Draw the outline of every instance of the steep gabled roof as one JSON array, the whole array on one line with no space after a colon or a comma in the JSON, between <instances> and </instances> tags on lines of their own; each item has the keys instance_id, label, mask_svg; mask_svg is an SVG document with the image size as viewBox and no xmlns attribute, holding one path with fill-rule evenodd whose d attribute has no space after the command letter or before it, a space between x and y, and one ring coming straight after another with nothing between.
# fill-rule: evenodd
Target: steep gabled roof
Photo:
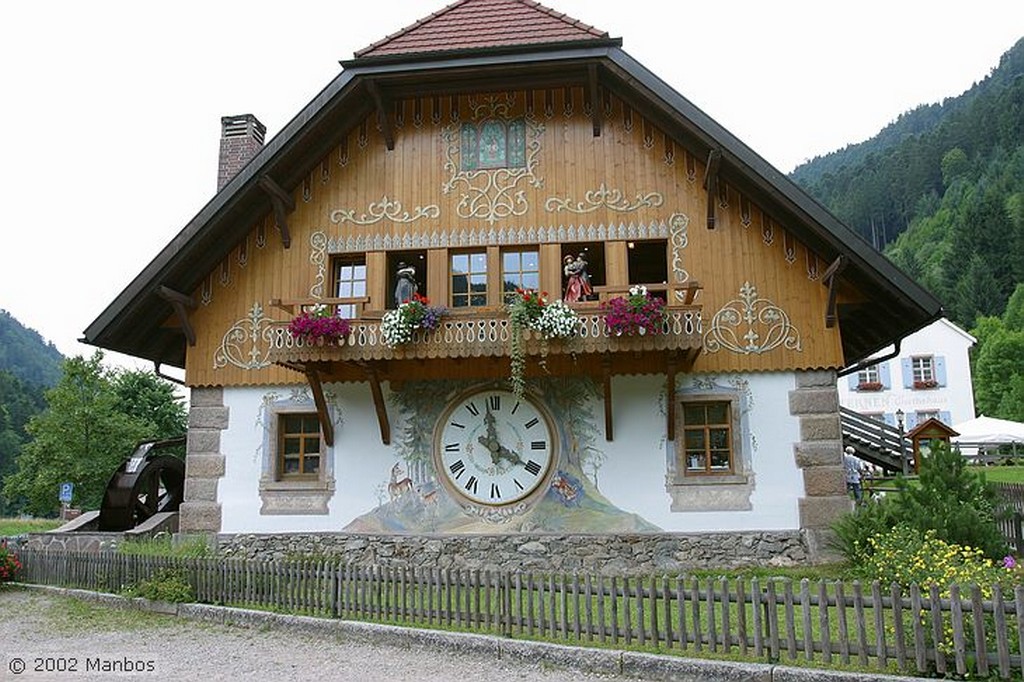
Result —
<instances>
[{"instance_id":1,"label":"steep gabled roof","mask_svg":"<svg viewBox=\"0 0 1024 682\"><path fill-rule=\"evenodd\" d=\"M291 193L315 165L368 116L380 113L380 103L439 93L491 92L514 89L578 86L595 96L603 89L614 94L699 159L719 154L719 178L751 199L826 262L846 265L836 277L863 296L863 301L838 307L845 363L852 364L941 317L943 308L936 298L910 278L784 175L674 89L623 51L620 42L526 0L464 0L361 52L366 55L342 64L345 69L278 134L181 231L86 329L82 341L99 347L183 368L187 343L181 330L165 324L175 311L166 292L193 292L273 206L260 181L266 176ZM414 35L434 19L450 21L456 11L490 6L525 8L536 18L570 26L590 39L544 42L509 48L487 39L480 48L370 55L373 50Z\"/></svg>"},{"instance_id":2,"label":"steep gabled roof","mask_svg":"<svg viewBox=\"0 0 1024 682\"><path fill-rule=\"evenodd\" d=\"M439 11L355 53L356 59L466 50L478 50L553 43L568 43L608 39L608 34L572 18L530 0L460 0Z\"/></svg>"}]
</instances>

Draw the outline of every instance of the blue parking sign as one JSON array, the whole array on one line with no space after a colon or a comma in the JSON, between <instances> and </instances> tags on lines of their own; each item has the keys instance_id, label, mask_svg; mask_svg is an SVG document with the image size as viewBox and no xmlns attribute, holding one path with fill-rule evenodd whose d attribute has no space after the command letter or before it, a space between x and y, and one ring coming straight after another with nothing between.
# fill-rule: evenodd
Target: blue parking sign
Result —
<instances>
[{"instance_id":1,"label":"blue parking sign","mask_svg":"<svg viewBox=\"0 0 1024 682\"><path fill-rule=\"evenodd\" d=\"M73 483L69 482L65 482L60 485L59 501L65 503L71 502L73 494Z\"/></svg>"}]
</instances>

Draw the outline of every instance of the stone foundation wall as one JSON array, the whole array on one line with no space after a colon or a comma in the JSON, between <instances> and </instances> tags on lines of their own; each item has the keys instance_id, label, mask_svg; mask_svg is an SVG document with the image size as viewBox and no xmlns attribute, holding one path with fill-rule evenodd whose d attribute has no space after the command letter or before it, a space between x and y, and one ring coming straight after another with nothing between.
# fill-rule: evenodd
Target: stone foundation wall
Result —
<instances>
[{"instance_id":1,"label":"stone foundation wall","mask_svg":"<svg viewBox=\"0 0 1024 682\"><path fill-rule=\"evenodd\" d=\"M28 533L25 539L24 546L29 549L56 551L91 552L95 553L113 550L116 546L126 535L121 532L60 532Z\"/></svg>"},{"instance_id":2,"label":"stone foundation wall","mask_svg":"<svg viewBox=\"0 0 1024 682\"><path fill-rule=\"evenodd\" d=\"M735 568L749 566L785 566L804 565L815 562L803 531L686 534L602 535L488 535L446 536L383 536L317 533L275 534L234 534L217 536L218 551L227 556L265 559L305 555L336 557L359 565L494 570L514 570L519 569L616 575L679 571L695 568Z\"/></svg>"}]
</instances>

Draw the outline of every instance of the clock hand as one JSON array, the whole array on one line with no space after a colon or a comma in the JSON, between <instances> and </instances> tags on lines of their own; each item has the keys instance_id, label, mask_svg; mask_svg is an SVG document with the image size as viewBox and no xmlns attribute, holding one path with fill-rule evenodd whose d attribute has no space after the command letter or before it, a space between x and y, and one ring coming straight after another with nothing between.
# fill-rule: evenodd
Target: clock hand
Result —
<instances>
[{"instance_id":1,"label":"clock hand","mask_svg":"<svg viewBox=\"0 0 1024 682\"><path fill-rule=\"evenodd\" d=\"M518 454L502 445L499 444L497 456L500 458L506 459L513 464L524 464L523 460L519 456Z\"/></svg>"}]
</instances>

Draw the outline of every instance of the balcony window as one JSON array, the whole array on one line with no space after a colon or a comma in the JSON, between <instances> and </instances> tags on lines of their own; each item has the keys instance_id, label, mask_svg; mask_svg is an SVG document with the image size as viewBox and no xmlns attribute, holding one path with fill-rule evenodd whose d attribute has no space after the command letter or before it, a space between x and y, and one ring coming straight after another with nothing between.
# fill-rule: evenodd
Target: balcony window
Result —
<instances>
[{"instance_id":1,"label":"balcony window","mask_svg":"<svg viewBox=\"0 0 1024 682\"><path fill-rule=\"evenodd\" d=\"M361 256L356 258L337 258L333 263L334 296L338 298L359 298L367 296L367 286L365 258ZM359 307L355 304L339 304L336 311L339 316L351 319L359 317Z\"/></svg>"},{"instance_id":2,"label":"balcony window","mask_svg":"<svg viewBox=\"0 0 1024 682\"><path fill-rule=\"evenodd\" d=\"M411 293L417 293L422 296L429 296L426 289L427 275L427 260L425 251L396 251L388 253L387 260L388 285L386 307L390 309L396 308L405 300L411 299Z\"/></svg>"},{"instance_id":3,"label":"balcony window","mask_svg":"<svg viewBox=\"0 0 1024 682\"><path fill-rule=\"evenodd\" d=\"M487 255L485 251L451 253L451 308L479 307L487 305Z\"/></svg>"},{"instance_id":4,"label":"balcony window","mask_svg":"<svg viewBox=\"0 0 1024 682\"><path fill-rule=\"evenodd\" d=\"M627 242L627 251L629 284L645 284L651 292L663 298L667 296L667 286L659 288L658 285L668 285L668 271L667 240L647 240L645 241L633 241Z\"/></svg>"},{"instance_id":5,"label":"balcony window","mask_svg":"<svg viewBox=\"0 0 1024 682\"><path fill-rule=\"evenodd\" d=\"M502 252L502 284L504 297L507 303L517 289L529 289L538 290L540 286L539 259L539 251L535 250L511 250Z\"/></svg>"},{"instance_id":6,"label":"balcony window","mask_svg":"<svg viewBox=\"0 0 1024 682\"><path fill-rule=\"evenodd\" d=\"M564 266L567 258L572 261L583 260L584 268L591 288L605 285L607 283L606 276L604 243L600 242L578 242L563 244L561 248L561 258L560 263L563 268L561 297L566 300L571 299L567 294L569 282L568 276L564 271ZM593 293L584 296L579 300L595 300L597 294Z\"/></svg>"}]
</instances>

